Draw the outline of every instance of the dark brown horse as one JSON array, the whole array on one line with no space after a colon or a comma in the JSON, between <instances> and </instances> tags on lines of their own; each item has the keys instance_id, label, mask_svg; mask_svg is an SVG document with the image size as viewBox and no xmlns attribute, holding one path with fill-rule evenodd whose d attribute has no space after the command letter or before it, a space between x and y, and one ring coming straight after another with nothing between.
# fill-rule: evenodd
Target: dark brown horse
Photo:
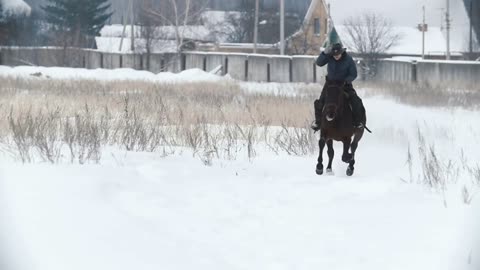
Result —
<instances>
[{"instance_id":1,"label":"dark brown horse","mask_svg":"<svg viewBox=\"0 0 480 270\"><path fill-rule=\"evenodd\" d=\"M355 152L364 133L364 128L354 128L352 111L347 100L348 96L344 90L344 83L328 82L323 91L325 91L325 104L322 110L321 116L320 135L319 147L320 151L316 168L316 172L319 176L323 174L323 149L327 144L329 161L326 169L327 173L332 173L332 161L334 156L333 141L334 140L343 142L343 148L342 161L349 164L346 173L349 176L353 175L355 160Z\"/></svg>"}]
</instances>

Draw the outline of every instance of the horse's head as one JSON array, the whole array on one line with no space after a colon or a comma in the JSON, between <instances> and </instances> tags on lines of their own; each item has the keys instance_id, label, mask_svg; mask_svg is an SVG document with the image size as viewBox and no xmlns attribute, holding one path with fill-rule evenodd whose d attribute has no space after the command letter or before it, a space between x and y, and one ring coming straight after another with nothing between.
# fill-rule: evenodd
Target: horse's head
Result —
<instances>
[{"instance_id":1,"label":"horse's head","mask_svg":"<svg viewBox=\"0 0 480 270\"><path fill-rule=\"evenodd\" d=\"M329 122L333 121L343 112L344 100L345 100L344 85L343 83L329 82L326 84L325 103L322 113L323 118Z\"/></svg>"}]
</instances>

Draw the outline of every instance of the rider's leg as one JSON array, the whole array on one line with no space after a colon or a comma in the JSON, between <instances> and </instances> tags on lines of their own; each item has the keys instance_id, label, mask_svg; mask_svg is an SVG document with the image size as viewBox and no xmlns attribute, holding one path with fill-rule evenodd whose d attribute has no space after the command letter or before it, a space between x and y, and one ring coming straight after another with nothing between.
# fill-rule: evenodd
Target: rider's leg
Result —
<instances>
[{"instance_id":1,"label":"rider's leg","mask_svg":"<svg viewBox=\"0 0 480 270\"><path fill-rule=\"evenodd\" d=\"M354 87L347 87L346 91L348 95L349 102L351 106L353 115L353 125L356 127L363 127L364 123L363 110L363 105L362 101L358 96L353 88Z\"/></svg>"},{"instance_id":2,"label":"rider's leg","mask_svg":"<svg viewBox=\"0 0 480 270\"><path fill-rule=\"evenodd\" d=\"M320 128L322 113L325 101L325 86L322 90L322 92L319 99L315 100L314 103L315 120L311 127L314 131L318 131Z\"/></svg>"}]
</instances>

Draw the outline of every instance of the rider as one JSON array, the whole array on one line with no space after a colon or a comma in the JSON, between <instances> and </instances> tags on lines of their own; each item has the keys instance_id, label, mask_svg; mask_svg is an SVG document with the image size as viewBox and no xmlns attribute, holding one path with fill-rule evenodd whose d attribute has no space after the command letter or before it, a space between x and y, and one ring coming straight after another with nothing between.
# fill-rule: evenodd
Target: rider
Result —
<instances>
[{"instance_id":1,"label":"rider","mask_svg":"<svg viewBox=\"0 0 480 270\"><path fill-rule=\"evenodd\" d=\"M325 89L329 82L341 82L344 86L344 90L347 94L349 102L351 106L353 114L353 126L356 128L363 128L362 117L362 111L363 105L361 100L354 89L352 83L357 77L357 72L356 65L352 57L346 52L341 43L336 43L331 46L327 47L319 56L316 61L317 66L322 66L327 65L327 72L326 81L319 100L315 100L315 121L312 125L312 129L316 131L320 130L321 114L325 101Z\"/></svg>"}]
</instances>

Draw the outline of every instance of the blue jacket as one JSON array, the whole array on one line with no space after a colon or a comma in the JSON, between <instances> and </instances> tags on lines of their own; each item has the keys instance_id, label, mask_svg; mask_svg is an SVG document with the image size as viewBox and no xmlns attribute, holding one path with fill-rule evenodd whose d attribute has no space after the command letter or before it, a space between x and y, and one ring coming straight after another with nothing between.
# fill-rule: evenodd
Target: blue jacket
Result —
<instances>
[{"instance_id":1,"label":"blue jacket","mask_svg":"<svg viewBox=\"0 0 480 270\"><path fill-rule=\"evenodd\" d=\"M334 59L332 55L328 55L322 52L316 60L316 64L319 66L323 66L328 64L327 69L327 79L333 81L344 81L348 83L352 83L357 77L357 72L356 65L352 57L345 52L343 53L342 58L338 61Z\"/></svg>"}]
</instances>

